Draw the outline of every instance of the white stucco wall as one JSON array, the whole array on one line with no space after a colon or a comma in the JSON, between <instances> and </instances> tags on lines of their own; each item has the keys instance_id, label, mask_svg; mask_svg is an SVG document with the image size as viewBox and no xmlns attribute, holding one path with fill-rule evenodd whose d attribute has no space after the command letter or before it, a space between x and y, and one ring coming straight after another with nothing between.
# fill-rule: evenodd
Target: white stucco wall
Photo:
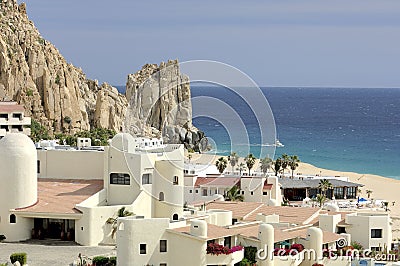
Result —
<instances>
[{"instance_id":1,"label":"white stucco wall","mask_svg":"<svg viewBox=\"0 0 400 266\"><path fill-rule=\"evenodd\" d=\"M351 225L345 229L347 233L351 234L351 239L358 242L365 248L378 247L379 245L383 248L384 246L391 247L392 235L391 231L390 218L387 214L383 213L358 213L354 215L346 215L346 222ZM371 238L371 229L382 229L382 238Z\"/></svg>"},{"instance_id":2,"label":"white stucco wall","mask_svg":"<svg viewBox=\"0 0 400 266\"><path fill-rule=\"evenodd\" d=\"M37 156L35 147L32 141L27 136L19 133L7 134L4 138L0 140L0 225L0 233L6 236L8 241L15 241L24 240L30 238L33 220L16 216L16 223L10 223L11 209L27 207L37 203L37 188L36 165Z\"/></svg>"},{"instance_id":3,"label":"white stucco wall","mask_svg":"<svg viewBox=\"0 0 400 266\"><path fill-rule=\"evenodd\" d=\"M37 177L44 178L76 179L102 179L103 177L104 157L105 155L103 151L87 151L77 150L73 151L65 150L37 150L37 155L40 162L40 172Z\"/></svg>"},{"instance_id":4,"label":"white stucco wall","mask_svg":"<svg viewBox=\"0 0 400 266\"><path fill-rule=\"evenodd\" d=\"M180 265L178 264L174 264L169 261L170 254L176 247L170 241L167 235L166 229L169 227L169 218L151 219L137 219L130 217L132 218L124 218L119 220L119 229L117 232L117 264L121 266L152 265L150 264L158 265L161 263L168 263L168 265ZM167 240L167 252L160 252L160 239ZM140 254L140 244L146 244L146 254Z\"/></svg>"}]
</instances>

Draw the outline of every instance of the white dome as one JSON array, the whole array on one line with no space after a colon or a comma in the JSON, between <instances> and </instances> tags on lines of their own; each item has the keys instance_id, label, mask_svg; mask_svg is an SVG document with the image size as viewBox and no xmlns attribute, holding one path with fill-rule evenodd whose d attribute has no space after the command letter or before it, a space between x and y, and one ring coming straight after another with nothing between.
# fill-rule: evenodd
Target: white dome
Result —
<instances>
[{"instance_id":1,"label":"white dome","mask_svg":"<svg viewBox=\"0 0 400 266\"><path fill-rule=\"evenodd\" d=\"M2 202L2 208L15 208L26 207L37 202L37 154L35 146L31 139L24 134L16 133L11 134L7 134L4 138L0 140L0 185L0 202Z\"/></svg>"},{"instance_id":2,"label":"white dome","mask_svg":"<svg viewBox=\"0 0 400 266\"><path fill-rule=\"evenodd\" d=\"M134 152L135 148L135 140L132 135L131 135L128 133L119 133L115 135L111 141L111 146L121 151L126 152Z\"/></svg>"}]
</instances>

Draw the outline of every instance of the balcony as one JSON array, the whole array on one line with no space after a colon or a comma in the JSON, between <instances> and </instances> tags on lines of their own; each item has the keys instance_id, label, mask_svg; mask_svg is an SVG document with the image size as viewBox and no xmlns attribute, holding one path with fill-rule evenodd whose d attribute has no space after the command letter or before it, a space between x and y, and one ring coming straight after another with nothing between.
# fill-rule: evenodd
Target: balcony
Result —
<instances>
[{"instance_id":1,"label":"balcony","mask_svg":"<svg viewBox=\"0 0 400 266\"><path fill-rule=\"evenodd\" d=\"M218 254L220 255L208 254L206 256L206 261L207 265L233 265L236 263L240 262L244 257L244 249L238 251L228 254Z\"/></svg>"},{"instance_id":2,"label":"balcony","mask_svg":"<svg viewBox=\"0 0 400 266\"><path fill-rule=\"evenodd\" d=\"M216 243L210 243L207 247L207 252L206 259L207 265L234 265L234 264L239 262L243 259L244 255L244 248L241 246L236 246L231 248L225 247Z\"/></svg>"}]
</instances>

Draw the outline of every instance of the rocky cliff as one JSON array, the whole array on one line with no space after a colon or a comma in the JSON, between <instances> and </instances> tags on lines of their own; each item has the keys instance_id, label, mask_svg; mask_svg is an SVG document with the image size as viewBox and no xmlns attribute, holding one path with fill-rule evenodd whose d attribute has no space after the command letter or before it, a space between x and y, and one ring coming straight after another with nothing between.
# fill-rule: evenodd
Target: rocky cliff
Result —
<instances>
[{"instance_id":1,"label":"rocky cliff","mask_svg":"<svg viewBox=\"0 0 400 266\"><path fill-rule=\"evenodd\" d=\"M180 73L179 64L177 60L171 60L166 63L162 62L160 65L152 64L147 64L137 73L128 75L128 80L126 86L126 96L129 104L125 122L126 130L132 134L158 137L162 135L165 141L169 143L184 143L186 147L196 150L205 150L207 145L206 139L202 140L205 134L192 125L192 112L190 88L189 77Z\"/></svg>"},{"instance_id":2,"label":"rocky cliff","mask_svg":"<svg viewBox=\"0 0 400 266\"><path fill-rule=\"evenodd\" d=\"M16 0L1 0L0 5L0 100L14 100L25 106L27 115L31 116L45 126L52 132L62 132L73 133L80 130L87 130L93 127L103 127L121 131L127 104L126 98L110 85L106 84L98 85L97 81L86 79L85 75L82 70L68 63L54 46L49 42L44 40L32 22L28 18L25 4L17 5Z\"/></svg>"},{"instance_id":3,"label":"rocky cliff","mask_svg":"<svg viewBox=\"0 0 400 266\"><path fill-rule=\"evenodd\" d=\"M159 64L147 64L138 72L128 76L126 96L118 93L117 89L106 83L99 85L96 80L87 79L82 70L67 62L54 45L42 38L39 32L27 16L25 3L18 5L16 0L0 0L0 100L13 100L25 106L26 114L37 120L43 125L49 129L50 133L57 132L71 133L96 127L113 129L118 132L123 130L125 119L129 125L125 127L133 134L143 136L163 136L166 142L173 143L185 143L187 148L199 149L200 140L205 135L192 125L189 78L180 73L177 60Z\"/></svg>"}]
</instances>

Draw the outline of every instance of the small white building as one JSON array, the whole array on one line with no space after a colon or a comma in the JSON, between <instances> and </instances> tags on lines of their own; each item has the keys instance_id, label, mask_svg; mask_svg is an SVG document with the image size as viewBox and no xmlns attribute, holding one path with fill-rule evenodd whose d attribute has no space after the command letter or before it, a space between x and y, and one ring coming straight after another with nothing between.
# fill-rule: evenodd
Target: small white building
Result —
<instances>
[{"instance_id":1,"label":"small white building","mask_svg":"<svg viewBox=\"0 0 400 266\"><path fill-rule=\"evenodd\" d=\"M25 111L23 106L19 105L15 102L0 102L0 138L4 137L7 133L22 133L29 136L31 133L30 125L31 126L31 117L25 117L24 114Z\"/></svg>"}]
</instances>

